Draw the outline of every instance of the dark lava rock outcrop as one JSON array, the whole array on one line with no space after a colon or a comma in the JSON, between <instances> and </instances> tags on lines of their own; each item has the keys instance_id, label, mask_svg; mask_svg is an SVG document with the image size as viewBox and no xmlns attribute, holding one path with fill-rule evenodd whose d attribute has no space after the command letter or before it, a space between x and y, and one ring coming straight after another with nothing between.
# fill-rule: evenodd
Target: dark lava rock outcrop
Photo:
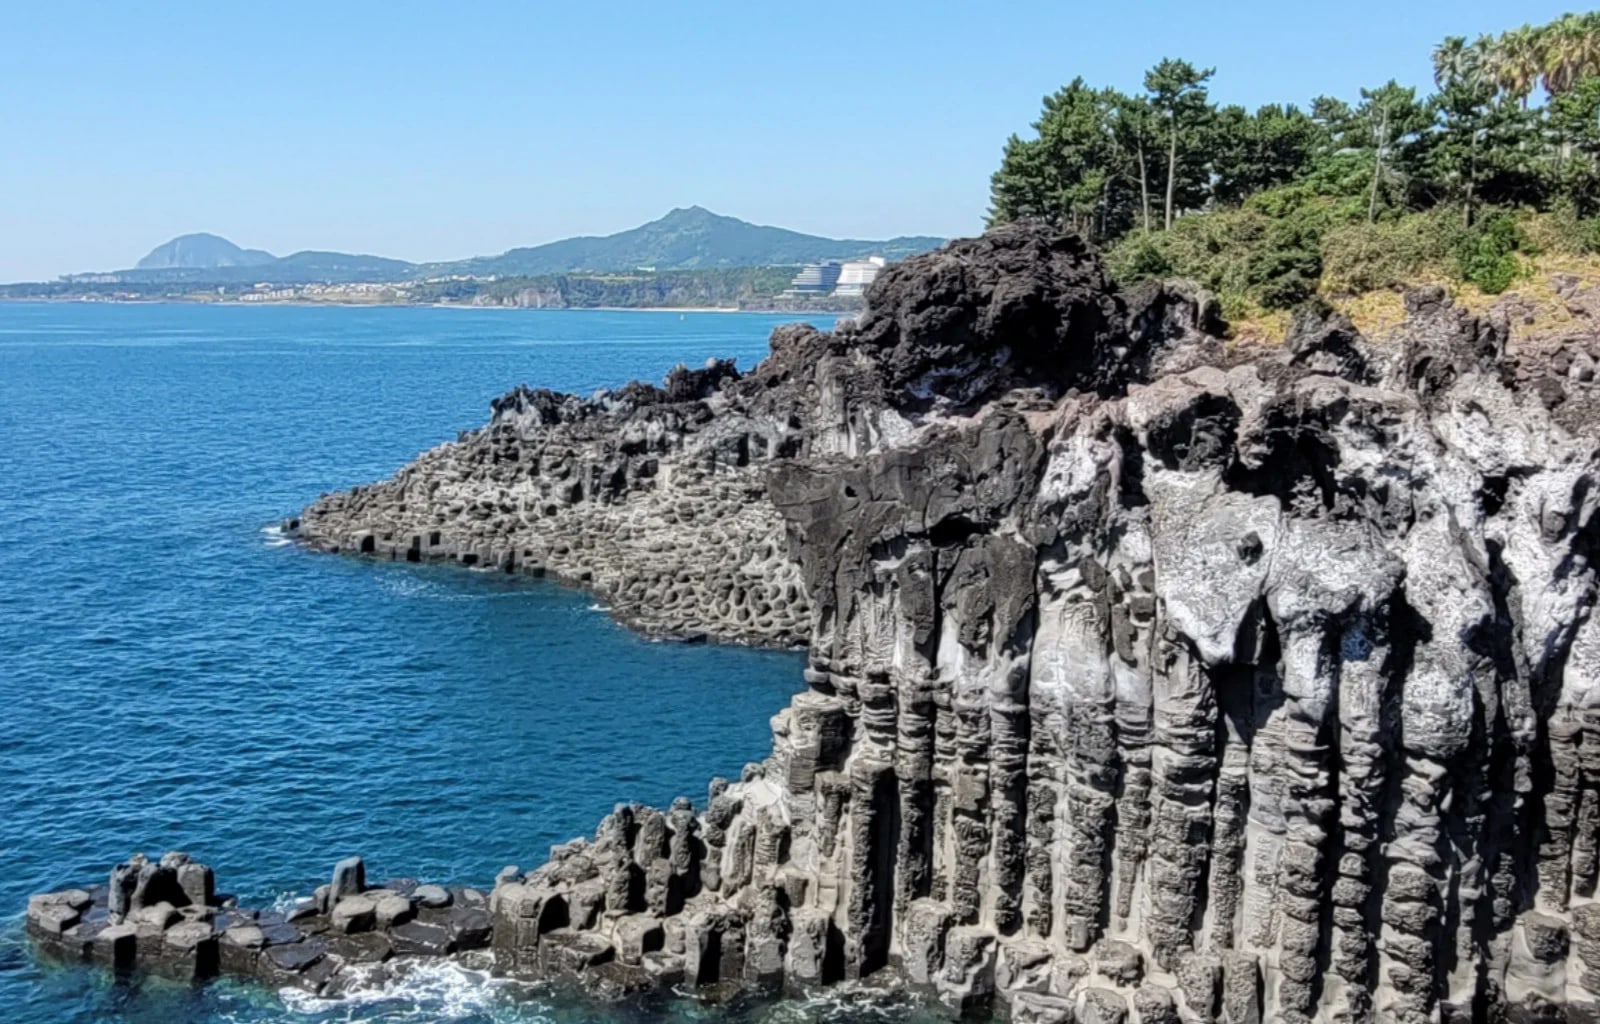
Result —
<instances>
[{"instance_id":1,"label":"dark lava rock outcrop","mask_svg":"<svg viewBox=\"0 0 1600 1024\"><path fill-rule=\"evenodd\" d=\"M622 808L532 872L502 877L492 896L496 961L513 974L573 974L616 992L664 984L738 983L800 990L848 979L903 978L962 1010L998 1003L1016 1020L1048 1022L1594 1020L1600 1003L1600 619L1595 614L1600 462L1592 379L1507 349L1504 325L1473 319L1437 291L1413 294L1409 321L1376 343L1341 321L1302 320L1281 349L1225 349L1214 299L1187 285L1115 291L1078 240L1017 226L890 267L871 291L866 314L830 333L790 327L774 334L772 356L744 377L722 364L588 400L520 390L497 402L490 426L427 454L388 482L321 499L290 528L327 550L546 570L596 587L622 616L656 631L809 646L808 689L773 718L773 754L734 782L713 781L706 804Z\"/></svg>"},{"instance_id":2,"label":"dark lava rock outcrop","mask_svg":"<svg viewBox=\"0 0 1600 1024\"><path fill-rule=\"evenodd\" d=\"M325 996L337 996L379 985L430 959L467 957L489 946L492 930L487 894L470 888L445 888L402 878L369 887L361 858L348 858L336 864L331 884L318 887L313 897L281 911L244 908L234 898L216 893L212 869L174 851L154 862L139 854L113 868L107 884L34 896L29 902L25 929L41 948L64 960L97 963L120 971L137 968L188 981L202 981L224 973Z\"/></svg>"}]
</instances>

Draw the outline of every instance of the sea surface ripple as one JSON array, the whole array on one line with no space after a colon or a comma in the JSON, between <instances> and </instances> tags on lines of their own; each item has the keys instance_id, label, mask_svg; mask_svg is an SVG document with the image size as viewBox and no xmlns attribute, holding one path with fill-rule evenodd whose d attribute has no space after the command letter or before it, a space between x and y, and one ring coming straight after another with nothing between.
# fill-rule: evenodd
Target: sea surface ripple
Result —
<instances>
[{"instance_id":1,"label":"sea surface ripple","mask_svg":"<svg viewBox=\"0 0 1600 1024\"><path fill-rule=\"evenodd\" d=\"M198 987L47 964L31 955L20 926L28 893L96 880L130 852L183 849L216 867L220 886L255 904L310 891L343 855L363 854L372 874L488 884L503 864L538 864L552 843L589 832L617 800L704 799L706 782L768 752L768 719L801 684L798 654L646 642L614 624L586 595L544 582L452 568L373 563L306 553L278 536L271 525L325 491L387 476L415 454L485 420L490 399L520 382L583 393L723 355L753 366L780 317L756 315L148 305L0 304L0 893L0 1019L10 1024L77 1022L561 1021L620 1018L624 1013L520 991L446 966L426 969L395 988L337 1005L227 982ZM666 1016L820 1020L866 1013L817 1002L714 1011L686 1001Z\"/></svg>"}]
</instances>

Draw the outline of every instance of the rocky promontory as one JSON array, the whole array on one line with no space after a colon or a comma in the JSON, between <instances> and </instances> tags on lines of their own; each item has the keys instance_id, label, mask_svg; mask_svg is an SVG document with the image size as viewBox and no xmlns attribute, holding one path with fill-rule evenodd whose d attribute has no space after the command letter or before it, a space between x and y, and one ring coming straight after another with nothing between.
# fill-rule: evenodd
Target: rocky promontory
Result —
<instances>
[{"instance_id":1,"label":"rocky promontory","mask_svg":"<svg viewBox=\"0 0 1600 1024\"><path fill-rule=\"evenodd\" d=\"M588 399L520 389L495 402L490 425L425 454L389 481L322 498L287 527L325 550L548 573L595 589L623 619L660 634L808 646L807 689L773 717L773 754L667 810L625 805L531 872L503 874L490 897L495 963L512 975L576 977L606 991L732 983L792 991L875 977L901 979L964 1012L996 1006L1018 1021L1132 1023L1600 1019L1600 638L1594 561L1600 544L1600 414L1593 374L1600 330L1578 330L1551 348L1511 347L1504 323L1470 317L1436 289L1411 293L1405 324L1371 340L1338 316L1303 313L1282 347L1229 346L1213 298L1182 283L1118 291L1083 242L1039 227L1012 226L891 267L871 289L865 314L830 333L782 328L767 360L746 375L722 362Z\"/></svg>"}]
</instances>

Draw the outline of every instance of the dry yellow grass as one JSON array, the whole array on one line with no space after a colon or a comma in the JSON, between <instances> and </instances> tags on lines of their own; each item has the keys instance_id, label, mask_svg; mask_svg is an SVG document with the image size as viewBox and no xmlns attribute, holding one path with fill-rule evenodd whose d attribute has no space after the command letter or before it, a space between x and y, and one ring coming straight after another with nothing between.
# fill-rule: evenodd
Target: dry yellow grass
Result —
<instances>
[{"instance_id":1,"label":"dry yellow grass","mask_svg":"<svg viewBox=\"0 0 1600 1024\"><path fill-rule=\"evenodd\" d=\"M1523 258L1524 274L1502 295L1487 295L1472 284L1457 282L1430 270L1417 273L1416 284L1443 284L1457 304L1474 313L1483 314L1495 306L1519 311L1511 320L1513 337L1549 334L1578 321L1557 294L1554 275L1572 274L1588 285L1600 284L1600 256L1556 254ZM1346 315L1366 337L1383 338L1406 318L1402 293L1392 290L1379 290L1356 295L1323 297L1330 306ZM1231 322L1235 342L1282 343L1292 319L1290 313L1255 308L1237 311Z\"/></svg>"}]
</instances>

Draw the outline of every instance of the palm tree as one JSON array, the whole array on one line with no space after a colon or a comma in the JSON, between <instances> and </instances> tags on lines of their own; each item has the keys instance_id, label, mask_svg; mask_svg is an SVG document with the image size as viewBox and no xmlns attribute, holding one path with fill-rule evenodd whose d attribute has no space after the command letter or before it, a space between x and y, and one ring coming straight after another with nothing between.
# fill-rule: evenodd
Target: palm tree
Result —
<instances>
[{"instance_id":1,"label":"palm tree","mask_svg":"<svg viewBox=\"0 0 1600 1024\"><path fill-rule=\"evenodd\" d=\"M1453 36L1445 39L1433 52L1434 81L1441 90L1457 84L1470 86L1476 84L1483 71L1483 51L1480 44L1468 44L1465 37Z\"/></svg>"},{"instance_id":2,"label":"palm tree","mask_svg":"<svg viewBox=\"0 0 1600 1024\"><path fill-rule=\"evenodd\" d=\"M1541 81L1551 97L1568 91L1584 78L1600 74L1600 11L1583 15L1567 14L1546 27Z\"/></svg>"},{"instance_id":3,"label":"palm tree","mask_svg":"<svg viewBox=\"0 0 1600 1024\"><path fill-rule=\"evenodd\" d=\"M1582 58L1582 39L1584 32L1577 16L1568 14L1546 26L1541 31L1543 45L1541 49L1541 82L1547 93L1553 96L1565 91L1571 85Z\"/></svg>"},{"instance_id":4,"label":"palm tree","mask_svg":"<svg viewBox=\"0 0 1600 1024\"><path fill-rule=\"evenodd\" d=\"M1526 107L1531 90L1544 72L1545 30L1528 25L1503 33L1495 42L1491 51L1491 75L1498 88L1520 101Z\"/></svg>"}]
</instances>

